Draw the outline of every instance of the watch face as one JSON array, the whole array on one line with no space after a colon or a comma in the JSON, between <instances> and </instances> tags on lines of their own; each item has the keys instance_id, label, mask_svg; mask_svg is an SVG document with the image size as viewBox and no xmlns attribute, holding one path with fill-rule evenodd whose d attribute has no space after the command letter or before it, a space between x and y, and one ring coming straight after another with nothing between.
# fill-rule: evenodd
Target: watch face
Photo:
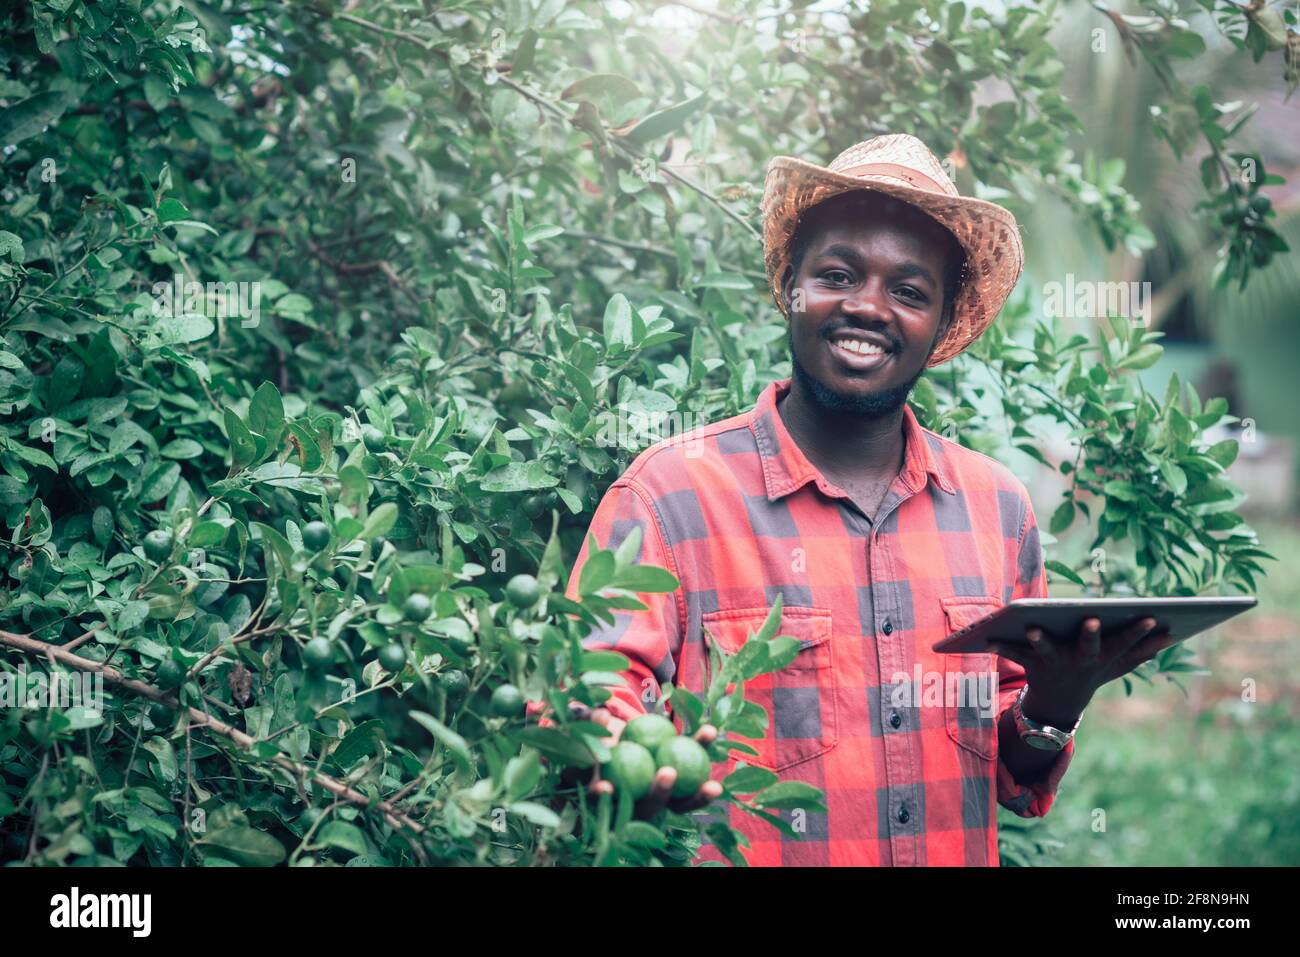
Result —
<instances>
[{"instance_id":1,"label":"watch face","mask_svg":"<svg viewBox=\"0 0 1300 957\"><path fill-rule=\"evenodd\" d=\"M1065 744L1053 736L1047 733L1030 731L1023 736L1023 740L1029 745L1042 750L1055 751L1059 751L1064 748Z\"/></svg>"}]
</instances>

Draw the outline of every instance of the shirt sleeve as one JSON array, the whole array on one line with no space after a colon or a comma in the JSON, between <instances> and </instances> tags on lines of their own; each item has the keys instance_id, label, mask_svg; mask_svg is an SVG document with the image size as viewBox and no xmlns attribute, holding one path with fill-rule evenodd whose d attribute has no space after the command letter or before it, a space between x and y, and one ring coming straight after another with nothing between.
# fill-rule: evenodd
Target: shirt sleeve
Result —
<instances>
[{"instance_id":1,"label":"shirt sleeve","mask_svg":"<svg viewBox=\"0 0 1300 957\"><path fill-rule=\"evenodd\" d=\"M614 650L628 658L631 667L623 673L625 685L611 687L612 696L604 706L624 721L646 712L647 706L660 699L662 685L672 679L675 673L674 652L681 647L683 600L681 585L670 593L641 593L636 596L647 608L635 611L615 611L613 625L600 624L582 642L590 650ZM635 528L642 532L637 558L639 564L666 568L680 579L671 551L665 544L649 495L637 486L620 481L610 488L598 506L570 576L566 596L578 600L578 586L592 535L600 549L616 549Z\"/></svg>"},{"instance_id":2,"label":"shirt sleeve","mask_svg":"<svg viewBox=\"0 0 1300 957\"><path fill-rule=\"evenodd\" d=\"M1071 761L1074 750L1074 739L1071 740L1052 764L1045 768L1039 781L1025 785L1017 783L1000 756L997 763L997 799L1000 804L1022 817L1043 817L1053 804L1059 784ZM1032 506L1026 495L1025 502L1026 514L1016 556L1016 578L1011 598L1049 598L1038 528ZM1009 709L1026 681L1022 665L1005 658L998 658L999 686L999 725L1003 714Z\"/></svg>"}]
</instances>

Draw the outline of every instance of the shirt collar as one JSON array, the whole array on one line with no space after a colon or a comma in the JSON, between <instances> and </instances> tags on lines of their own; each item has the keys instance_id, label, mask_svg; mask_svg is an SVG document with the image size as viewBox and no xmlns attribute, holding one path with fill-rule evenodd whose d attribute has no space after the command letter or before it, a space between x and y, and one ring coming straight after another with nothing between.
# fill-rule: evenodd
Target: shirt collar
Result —
<instances>
[{"instance_id":1,"label":"shirt collar","mask_svg":"<svg viewBox=\"0 0 1300 957\"><path fill-rule=\"evenodd\" d=\"M763 468L764 479L769 502L784 497L813 480L826 495L836 496L835 488L807 458L791 437L776 407L778 401L789 391L792 380L787 378L768 385L749 414L749 427L755 436ZM931 478L944 493L955 494L942 444L931 432L921 427L910 407L905 403L903 417L905 460L899 477L910 493L920 492Z\"/></svg>"}]
</instances>

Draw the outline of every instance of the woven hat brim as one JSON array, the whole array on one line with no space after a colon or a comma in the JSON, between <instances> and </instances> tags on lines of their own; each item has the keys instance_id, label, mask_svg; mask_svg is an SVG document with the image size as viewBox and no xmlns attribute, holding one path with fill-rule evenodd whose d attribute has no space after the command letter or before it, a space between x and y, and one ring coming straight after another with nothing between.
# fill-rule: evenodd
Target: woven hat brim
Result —
<instances>
[{"instance_id":1,"label":"woven hat brim","mask_svg":"<svg viewBox=\"0 0 1300 957\"><path fill-rule=\"evenodd\" d=\"M968 257L954 304L951 326L936 346L927 366L931 368L956 356L978 338L995 319L1022 272L1024 259L1023 245L1013 213L989 201L917 188L901 179L886 175L845 175L794 157L780 156L769 164L761 209L764 226L764 260L770 288L778 307L783 309L781 279L789 263L788 246L801 215L815 205L841 193L865 188L878 191L917 207L951 231Z\"/></svg>"}]
</instances>

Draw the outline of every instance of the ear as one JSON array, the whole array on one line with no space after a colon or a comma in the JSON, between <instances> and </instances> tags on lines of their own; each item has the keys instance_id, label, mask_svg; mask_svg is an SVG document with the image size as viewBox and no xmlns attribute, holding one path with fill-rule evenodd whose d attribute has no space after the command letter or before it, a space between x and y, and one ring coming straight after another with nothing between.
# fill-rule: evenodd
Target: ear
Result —
<instances>
[{"instance_id":1,"label":"ear","mask_svg":"<svg viewBox=\"0 0 1300 957\"><path fill-rule=\"evenodd\" d=\"M786 265L781 285L782 295L782 304L783 312L787 321L791 318L791 305L793 293L794 275L794 271L792 265Z\"/></svg>"}]
</instances>

